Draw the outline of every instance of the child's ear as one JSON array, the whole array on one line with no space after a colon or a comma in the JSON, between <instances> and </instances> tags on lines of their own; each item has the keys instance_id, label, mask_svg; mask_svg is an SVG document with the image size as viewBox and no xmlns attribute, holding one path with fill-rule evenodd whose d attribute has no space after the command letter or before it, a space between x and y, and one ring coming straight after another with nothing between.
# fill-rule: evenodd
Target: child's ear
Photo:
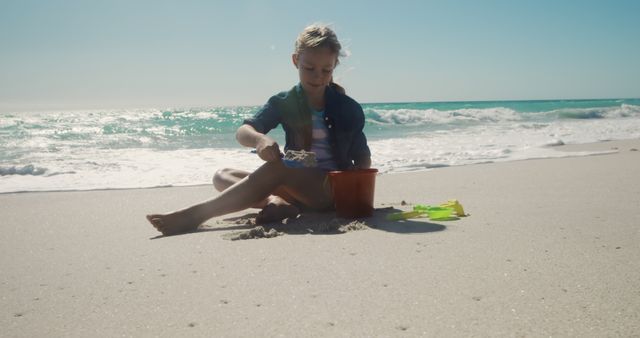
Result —
<instances>
[{"instance_id":1,"label":"child's ear","mask_svg":"<svg viewBox=\"0 0 640 338\"><path fill-rule=\"evenodd\" d=\"M292 54L292 61L295 67L298 68L298 54L294 54L296 53Z\"/></svg>"}]
</instances>

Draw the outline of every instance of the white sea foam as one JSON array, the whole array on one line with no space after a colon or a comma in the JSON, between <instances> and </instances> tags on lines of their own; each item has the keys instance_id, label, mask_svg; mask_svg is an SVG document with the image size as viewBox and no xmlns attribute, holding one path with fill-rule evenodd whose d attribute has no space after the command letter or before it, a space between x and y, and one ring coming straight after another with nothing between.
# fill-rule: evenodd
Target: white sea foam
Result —
<instances>
[{"instance_id":1,"label":"white sea foam","mask_svg":"<svg viewBox=\"0 0 640 338\"><path fill-rule=\"evenodd\" d=\"M437 167L538 158L548 158L591 154L587 152L567 154L548 147L552 145L587 143L606 140L640 138L640 119L623 119L619 120L585 120L560 122L539 127L527 127L528 124L514 123L487 125L443 131L419 133L413 133L411 137L383 139L369 142L374 158L374 164L382 172L421 170Z\"/></svg>"},{"instance_id":2,"label":"white sea foam","mask_svg":"<svg viewBox=\"0 0 640 338\"><path fill-rule=\"evenodd\" d=\"M606 119L625 118L636 118L640 117L640 106L627 104L623 104L619 106L603 107L579 108L567 108L552 110L546 113L546 115L556 115L561 118L578 119L601 119L608 118Z\"/></svg>"},{"instance_id":3,"label":"white sea foam","mask_svg":"<svg viewBox=\"0 0 640 338\"><path fill-rule=\"evenodd\" d=\"M511 121L518 121L522 119L522 116L512 109L500 107L495 108L442 110L434 109L370 109L373 113L368 121L375 124L392 124L411 125L434 124L448 124L464 122L474 122L481 123Z\"/></svg>"},{"instance_id":4,"label":"white sea foam","mask_svg":"<svg viewBox=\"0 0 640 338\"><path fill-rule=\"evenodd\" d=\"M209 184L215 171L226 166L251 171L263 163L258 157L235 143L233 132L251 108L234 108L183 111L133 110L56 113L38 113L3 115L0 122L0 192L103 189ZM383 173L419 170L448 166L538 158L583 155L588 153L566 153L557 151L553 146L606 140L640 138L640 105L622 103L616 106L600 107L549 109L540 113L520 113L513 109L504 107L480 108L466 107L446 110L394 108L394 103L366 108L368 124L365 129L373 155L373 165ZM283 146L282 133L276 130L276 140Z\"/></svg>"},{"instance_id":5,"label":"white sea foam","mask_svg":"<svg viewBox=\"0 0 640 338\"><path fill-rule=\"evenodd\" d=\"M38 156L41 163L46 163L46 169L35 166L24 168L16 168L16 172L25 174L11 175L12 168L7 170L10 175L0 176L0 193L22 191L38 191L114 189L166 186L178 186L204 184L210 184L213 175L217 169L228 167L249 171L255 170L261 162L257 156L243 149L186 149L162 152L146 149L107 150L86 152L76 151L67 155L65 161L57 161L58 156L41 154Z\"/></svg>"}]
</instances>

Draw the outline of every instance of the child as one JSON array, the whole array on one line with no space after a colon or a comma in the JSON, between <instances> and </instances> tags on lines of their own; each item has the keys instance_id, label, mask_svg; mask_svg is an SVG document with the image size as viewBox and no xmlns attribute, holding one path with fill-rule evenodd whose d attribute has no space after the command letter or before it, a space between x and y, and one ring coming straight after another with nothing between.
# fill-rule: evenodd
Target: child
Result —
<instances>
[{"instance_id":1,"label":"child","mask_svg":"<svg viewBox=\"0 0 640 338\"><path fill-rule=\"evenodd\" d=\"M343 89L332 81L334 68L338 65L341 47L336 35L330 28L322 25L310 25L298 36L292 58L293 64L298 70L300 82L290 90L273 96L252 118L245 120L243 125L237 130L236 139L244 146L255 148L257 155L266 162L252 173L231 169L221 169L213 177L214 187L221 192L218 196L190 207L167 214L147 214L147 218L154 227L165 235L177 234L193 230L208 219L252 207L262 209L257 218L258 223L277 221L299 215L299 206L318 211L332 207L333 202L326 178L328 171L370 168L370 153L363 130L364 116L361 106L345 94ZM265 133L282 123L286 139L285 150L303 150L315 152L318 166L314 168L289 168L283 164L280 146Z\"/></svg>"}]
</instances>

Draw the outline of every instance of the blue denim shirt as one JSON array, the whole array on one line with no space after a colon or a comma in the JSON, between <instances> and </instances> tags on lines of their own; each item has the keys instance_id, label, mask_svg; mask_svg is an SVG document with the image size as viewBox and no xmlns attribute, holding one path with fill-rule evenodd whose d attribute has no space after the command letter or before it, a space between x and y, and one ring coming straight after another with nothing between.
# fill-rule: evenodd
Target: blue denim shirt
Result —
<instances>
[{"instance_id":1,"label":"blue denim shirt","mask_svg":"<svg viewBox=\"0 0 640 338\"><path fill-rule=\"evenodd\" d=\"M329 142L331 150L339 170L344 170L364 159L369 158L371 154L363 131L365 118L361 106L353 99L337 91L333 85L325 88L325 106L323 119L329 132ZM281 124L285 132L285 150L310 150L312 139L312 114L305 95L299 83L288 91L282 92L271 97L265 105L251 118L244 120L244 124L249 124L257 131L264 134Z\"/></svg>"}]
</instances>

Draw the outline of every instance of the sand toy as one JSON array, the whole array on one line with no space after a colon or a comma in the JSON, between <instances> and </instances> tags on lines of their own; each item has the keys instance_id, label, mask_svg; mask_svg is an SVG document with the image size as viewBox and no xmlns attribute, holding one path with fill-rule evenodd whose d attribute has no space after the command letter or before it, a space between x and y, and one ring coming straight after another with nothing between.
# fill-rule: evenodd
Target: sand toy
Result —
<instances>
[{"instance_id":1,"label":"sand toy","mask_svg":"<svg viewBox=\"0 0 640 338\"><path fill-rule=\"evenodd\" d=\"M463 207L459 202L457 199L451 199L444 203L439 206L444 207L453 208L455 212L458 217L465 217L467 216L464 211Z\"/></svg>"},{"instance_id":2,"label":"sand toy","mask_svg":"<svg viewBox=\"0 0 640 338\"><path fill-rule=\"evenodd\" d=\"M453 216L463 217L467 216L464 212L463 206L456 199L452 199L438 206L435 206L419 204L414 205L413 210L393 213L386 216L386 220L404 220L414 218L422 218L427 217L432 220L450 220L456 218Z\"/></svg>"},{"instance_id":3,"label":"sand toy","mask_svg":"<svg viewBox=\"0 0 640 338\"><path fill-rule=\"evenodd\" d=\"M374 168L364 169L340 171L330 171L328 175L337 216L344 218L355 218L368 217L373 215L374 207L375 181L378 170Z\"/></svg>"},{"instance_id":4,"label":"sand toy","mask_svg":"<svg viewBox=\"0 0 640 338\"><path fill-rule=\"evenodd\" d=\"M404 220L412 218L416 218L427 217L425 212L421 211L411 210L413 211L406 211L388 214L386 217L387 220L391 220L395 221L400 220Z\"/></svg>"}]
</instances>

